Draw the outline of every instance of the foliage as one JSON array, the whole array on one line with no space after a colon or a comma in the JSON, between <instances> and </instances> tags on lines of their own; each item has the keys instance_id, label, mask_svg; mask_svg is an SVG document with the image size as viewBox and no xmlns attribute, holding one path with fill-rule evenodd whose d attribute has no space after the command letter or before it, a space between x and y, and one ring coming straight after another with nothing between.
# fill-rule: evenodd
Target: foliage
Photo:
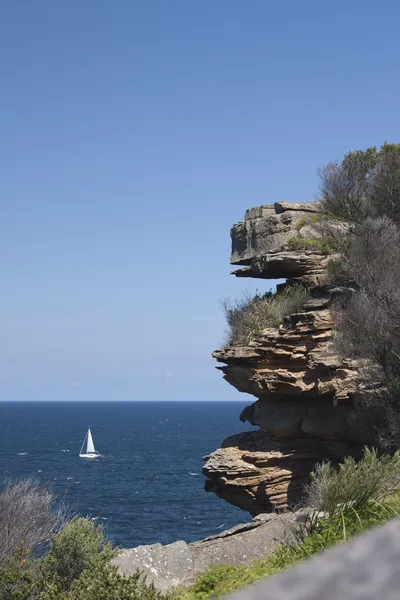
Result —
<instances>
[{"instance_id":1,"label":"foliage","mask_svg":"<svg viewBox=\"0 0 400 600\"><path fill-rule=\"evenodd\" d=\"M310 214L300 218L296 223L296 228L299 232L301 228L308 225L314 225L323 221L329 219L329 215L323 214Z\"/></svg>"},{"instance_id":2,"label":"foliage","mask_svg":"<svg viewBox=\"0 0 400 600\"><path fill-rule=\"evenodd\" d=\"M51 534L58 529L64 520L65 512L61 505L56 506L55 495L49 487L42 485L32 479L25 479L12 482L6 482L4 490L0 493L0 565L6 564L20 548L22 543L27 552L31 552L49 541Z\"/></svg>"},{"instance_id":3,"label":"foliage","mask_svg":"<svg viewBox=\"0 0 400 600\"><path fill-rule=\"evenodd\" d=\"M119 574L116 566L102 564L83 572L81 577L73 584L68 600L161 600L164 596L161 592L156 590L153 584L146 584L145 578L138 573L129 577Z\"/></svg>"},{"instance_id":4,"label":"foliage","mask_svg":"<svg viewBox=\"0 0 400 600\"><path fill-rule=\"evenodd\" d=\"M231 302L229 299L222 302L222 304L229 330L227 343L230 345L246 345L256 338L265 329L269 327L276 327L282 324L284 317L299 311L309 295L307 288L303 285L298 284L296 285L288 286L282 291L276 293L268 292L264 295L256 294L255 296L245 295L242 299Z\"/></svg>"},{"instance_id":5,"label":"foliage","mask_svg":"<svg viewBox=\"0 0 400 600\"><path fill-rule=\"evenodd\" d=\"M330 283L340 284L348 281L347 274L343 264L342 260L335 258L331 258L327 264L327 272Z\"/></svg>"},{"instance_id":6,"label":"foliage","mask_svg":"<svg viewBox=\"0 0 400 600\"><path fill-rule=\"evenodd\" d=\"M44 566L48 575L59 582L63 589L69 589L74 581L79 578L83 572L102 565L106 565L115 554L110 543L106 542L103 530L101 526L88 519L75 517L68 522L60 532L53 536L50 549L45 558Z\"/></svg>"},{"instance_id":7,"label":"foliage","mask_svg":"<svg viewBox=\"0 0 400 600\"><path fill-rule=\"evenodd\" d=\"M381 448L393 452L399 447L400 431L400 144L384 144L379 150L374 147L349 153L339 162L331 163L321 171L321 192L325 210L346 220L346 237L340 241L341 263L340 273L330 273L333 284L345 280L352 282L353 292L346 301L337 305L335 319L337 326L336 346L340 353L365 358L364 379L368 392L363 391L363 416L373 434L373 442ZM382 388L378 395L375 390L378 384Z\"/></svg>"},{"instance_id":8,"label":"foliage","mask_svg":"<svg viewBox=\"0 0 400 600\"><path fill-rule=\"evenodd\" d=\"M110 559L114 556L115 552L105 538L102 528L88 519L74 518L66 524L60 532L54 535L49 551L41 558L32 558L22 545L4 567L0 568L0 600L161 600L162 594L155 589L153 585L147 584L143 576L138 573L130 577L125 577L119 574L116 567L110 563Z\"/></svg>"},{"instance_id":9,"label":"foliage","mask_svg":"<svg viewBox=\"0 0 400 600\"><path fill-rule=\"evenodd\" d=\"M376 147L371 147L366 150L353 151L344 156L343 162L335 161L330 163L320 171L321 185L321 194L326 212L331 213L353 224L360 224L368 218L373 218L385 215L396 223L400 222L400 144L392 144L384 143L378 151Z\"/></svg>"},{"instance_id":10,"label":"foliage","mask_svg":"<svg viewBox=\"0 0 400 600\"><path fill-rule=\"evenodd\" d=\"M287 244L288 249L292 251L307 250L314 250L319 251L327 255L332 254L333 250L329 239L323 238L308 238L299 235L291 237L288 241Z\"/></svg>"},{"instance_id":11,"label":"foliage","mask_svg":"<svg viewBox=\"0 0 400 600\"><path fill-rule=\"evenodd\" d=\"M335 469L327 462L318 465L312 477L311 483L306 487L307 504L319 511L326 512L330 515L334 515L337 509L349 504L359 513L364 511L371 501L379 502L398 491L400 483L400 453L396 452L393 456L385 455L379 456L376 450L365 448L362 460L356 462L353 457L348 457Z\"/></svg>"}]
</instances>

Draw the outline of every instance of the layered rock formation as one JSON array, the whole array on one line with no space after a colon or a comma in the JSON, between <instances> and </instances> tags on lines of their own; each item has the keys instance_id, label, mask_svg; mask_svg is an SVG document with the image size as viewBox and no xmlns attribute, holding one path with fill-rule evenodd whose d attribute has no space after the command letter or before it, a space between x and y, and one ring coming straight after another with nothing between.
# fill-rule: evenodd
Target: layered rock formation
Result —
<instances>
[{"instance_id":1,"label":"layered rock formation","mask_svg":"<svg viewBox=\"0 0 400 600\"><path fill-rule=\"evenodd\" d=\"M327 270L329 261L338 257L327 252L318 223L324 222L324 232L341 227L325 218L319 202L300 204L280 202L273 205L266 205L248 210L244 222L234 225L231 231L232 243L231 263L241 267L233 273L239 277L254 277L264 279L286 278L288 285L301 281L310 285L310 295L300 311L286 317L280 327L266 329L247 346L230 346L217 351L212 355L225 366L219 367L225 379L238 390L255 396L258 400L242 412L241 419L259 427L259 430L233 436L222 442L222 447L208 456L203 470L207 478L206 489L254 515L275 509L291 506L299 500L304 485L316 463L323 459L338 460L349 454L359 455L368 438L357 417L357 392L360 364L352 359L345 360L334 354L332 340L334 325L330 305L336 297L349 293L348 289L331 287L328 283Z\"/></svg>"}]
</instances>

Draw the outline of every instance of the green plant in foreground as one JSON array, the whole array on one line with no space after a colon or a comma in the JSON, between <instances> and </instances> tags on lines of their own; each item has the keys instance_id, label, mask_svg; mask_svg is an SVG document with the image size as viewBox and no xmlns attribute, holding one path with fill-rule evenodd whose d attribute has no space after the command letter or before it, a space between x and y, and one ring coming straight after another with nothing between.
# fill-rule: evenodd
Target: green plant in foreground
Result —
<instances>
[{"instance_id":1,"label":"green plant in foreground","mask_svg":"<svg viewBox=\"0 0 400 600\"><path fill-rule=\"evenodd\" d=\"M266 557L255 561L250 565L222 565L210 568L196 580L194 584L188 588L180 588L173 592L172 597L177 600L205 600L219 597L246 586L295 565L332 546L346 541L350 538L400 515L400 500L396 498L382 503L371 503L366 511L361 515L353 508L348 506L333 516L329 516L316 520L313 524L312 530L306 529L299 533L297 542L291 545L282 545Z\"/></svg>"},{"instance_id":2,"label":"green plant in foreground","mask_svg":"<svg viewBox=\"0 0 400 600\"><path fill-rule=\"evenodd\" d=\"M72 585L71 591L68 596L68 600L161 600L165 596L151 584L147 584L145 579L142 575L138 574L127 577L120 574L116 566L102 564L93 569L89 570L83 572L81 577Z\"/></svg>"},{"instance_id":3,"label":"green plant in foreground","mask_svg":"<svg viewBox=\"0 0 400 600\"><path fill-rule=\"evenodd\" d=\"M396 452L393 456L387 455L379 455L377 451L365 448L362 460L358 461L351 457L345 458L344 462L335 469L328 461L317 466L315 471L312 475L311 483L306 487L307 503L318 510L326 512L333 515L344 506L350 505L356 512L361 512L370 506L370 502L380 502L397 493L400 483L400 453Z\"/></svg>"},{"instance_id":4,"label":"green plant in foreground","mask_svg":"<svg viewBox=\"0 0 400 600\"><path fill-rule=\"evenodd\" d=\"M64 589L69 589L73 582L78 579L83 571L102 565L108 564L115 553L110 542L106 541L102 527L85 518L72 518L63 528L60 532L53 536L50 549L45 558L44 566L50 576L54 576Z\"/></svg>"},{"instance_id":5,"label":"green plant in foreground","mask_svg":"<svg viewBox=\"0 0 400 600\"><path fill-rule=\"evenodd\" d=\"M62 530L53 537L49 551L42 558L34 559L22 547L12 557L6 567L0 568L0 600L160 600L163 596L153 585L147 584L144 577L139 574L128 577L119 574L116 566L111 564L110 560L115 554L110 543L106 541L102 528L89 519L75 518L65 524Z\"/></svg>"}]
</instances>

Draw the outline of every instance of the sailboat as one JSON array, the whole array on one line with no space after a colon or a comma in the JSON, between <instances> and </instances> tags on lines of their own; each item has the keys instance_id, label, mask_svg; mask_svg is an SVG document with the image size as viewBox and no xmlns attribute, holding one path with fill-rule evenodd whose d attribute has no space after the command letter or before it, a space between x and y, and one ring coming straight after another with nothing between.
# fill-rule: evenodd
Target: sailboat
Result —
<instances>
[{"instance_id":1,"label":"sailboat","mask_svg":"<svg viewBox=\"0 0 400 600\"><path fill-rule=\"evenodd\" d=\"M95 450L93 439L90 428L90 425L82 445L79 455L80 458L96 458L100 456L101 456L100 453ZM86 443L86 452L82 452L85 445L85 441Z\"/></svg>"}]
</instances>

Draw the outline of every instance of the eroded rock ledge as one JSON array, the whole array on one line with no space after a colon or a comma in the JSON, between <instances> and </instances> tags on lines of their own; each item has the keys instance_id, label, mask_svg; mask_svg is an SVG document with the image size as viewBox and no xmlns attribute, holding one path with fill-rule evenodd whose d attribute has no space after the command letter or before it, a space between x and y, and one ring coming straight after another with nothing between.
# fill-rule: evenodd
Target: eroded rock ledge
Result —
<instances>
[{"instance_id":1,"label":"eroded rock ledge","mask_svg":"<svg viewBox=\"0 0 400 600\"><path fill-rule=\"evenodd\" d=\"M313 240L320 240L321 234L316 223L323 220L325 230L339 228L340 224L330 222L322 212L320 202L300 203L279 202L274 205L265 205L247 210L244 222L234 225L231 231L232 243L231 263L242 267L234 275L266 279L285 278L290 282L305 281L311 286L310 296L300 311L287 317L279 328L267 328L248 346L231 346L215 351L213 355L223 366L219 367L226 381L240 391L256 396L257 401L242 412L241 419L259 427L259 431L254 431L227 438L220 448L205 458L204 473L207 477L206 489L254 515L275 509L289 507L299 501L304 485L316 463L324 459L339 460L350 454L358 456L368 440L368 435L361 425L358 416L359 399L357 393L361 363L334 355L332 342L334 323L330 307L335 299L351 293L351 288L339 288L328 285L327 268L329 261L338 255L327 255ZM314 248L297 250L292 247L302 247L301 239Z\"/></svg>"}]
</instances>

